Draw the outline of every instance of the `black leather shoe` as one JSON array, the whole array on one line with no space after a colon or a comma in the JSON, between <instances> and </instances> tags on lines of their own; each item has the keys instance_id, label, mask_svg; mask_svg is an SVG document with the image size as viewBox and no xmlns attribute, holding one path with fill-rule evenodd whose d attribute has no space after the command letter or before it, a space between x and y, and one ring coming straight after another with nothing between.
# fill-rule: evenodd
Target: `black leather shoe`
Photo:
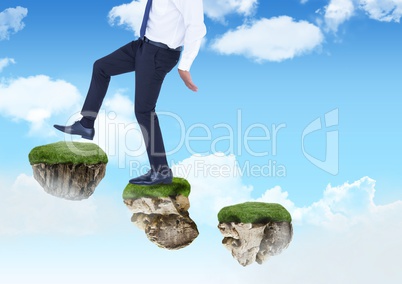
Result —
<instances>
[{"instance_id":1,"label":"black leather shoe","mask_svg":"<svg viewBox=\"0 0 402 284\"><path fill-rule=\"evenodd\" d=\"M81 121L76 121L75 123L69 126L54 125L55 128L59 130L68 134L77 135L81 135L81 137L89 140L93 140L93 139L95 132L94 128L86 128L79 122Z\"/></svg>"},{"instance_id":2,"label":"black leather shoe","mask_svg":"<svg viewBox=\"0 0 402 284\"><path fill-rule=\"evenodd\" d=\"M149 180L150 176L151 175L153 171L151 170L149 170L146 174L139 176L130 180L129 182L133 184L136 184L136 182L140 182L142 181Z\"/></svg>"},{"instance_id":3,"label":"black leather shoe","mask_svg":"<svg viewBox=\"0 0 402 284\"><path fill-rule=\"evenodd\" d=\"M173 175L171 169L166 173L164 172L151 171L150 170L151 174L147 176L145 175L130 180L129 182L133 184L141 185L145 185L166 184L171 184L173 179ZM139 180L137 179L140 178Z\"/></svg>"}]
</instances>

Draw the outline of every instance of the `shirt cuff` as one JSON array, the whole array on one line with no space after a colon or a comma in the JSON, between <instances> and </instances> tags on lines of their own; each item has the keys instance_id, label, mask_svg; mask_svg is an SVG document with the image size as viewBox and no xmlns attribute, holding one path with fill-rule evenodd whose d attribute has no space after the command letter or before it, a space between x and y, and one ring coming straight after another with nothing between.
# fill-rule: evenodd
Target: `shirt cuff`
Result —
<instances>
[{"instance_id":1,"label":"shirt cuff","mask_svg":"<svg viewBox=\"0 0 402 284\"><path fill-rule=\"evenodd\" d=\"M179 63L178 68L179 69L185 71L190 71L191 66L193 62L193 60L186 58L182 57Z\"/></svg>"}]
</instances>

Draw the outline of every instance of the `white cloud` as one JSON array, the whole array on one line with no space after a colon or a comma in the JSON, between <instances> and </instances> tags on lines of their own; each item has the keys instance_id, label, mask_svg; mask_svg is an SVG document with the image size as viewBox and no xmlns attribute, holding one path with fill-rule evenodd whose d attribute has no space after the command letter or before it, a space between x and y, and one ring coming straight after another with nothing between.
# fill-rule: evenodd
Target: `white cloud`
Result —
<instances>
[{"instance_id":1,"label":"white cloud","mask_svg":"<svg viewBox=\"0 0 402 284\"><path fill-rule=\"evenodd\" d=\"M0 40L10 39L9 38L9 37L11 33L15 33L23 29L25 25L22 21L27 15L28 11L28 9L18 6L15 8L10 8L3 10L5 11L0 12Z\"/></svg>"},{"instance_id":2,"label":"white cloud","mask_svg":"<svg viewBox=\"0 0 402 284\"><path fill-rule=\"evenodd\" d=\"M316 228L301 231L295 228L294 237L288 249L281 254L270 259L262 266L253 265L249 267L247 273L238 272L237 277L239 283L248 282L256 282L269 278L272 283L281 283L285 284L300 283L318 284L323 283L330 284L345 283L349 284L356 283L374 284L382 282L391 283L400 283L402 279L402 274L398 266L400 257L402 230L402 222L400 217L402 213L402 206L397 210L393 211L394 218L390 219L383 215L379 218L366 223L362 223L345 231L335 232L330 232Z\"/></svg>"},{"instance_id":3,"label":"white cloud","mask_svg":"<svg viewBox=\"0 0 402 284\"><path fill-rule=\"evenodd\" d=\"M255 9L256 9L258 4L258 0L204 0L204 12L209 18L220 21L223 21L225 16L229 14L236 13L245 16L249 16L254 13Z\"/></svg>"},{"instance_id":4,"label":"white cloud","mask_svg":"<svg viewBox=\"0 0 402 284\"><path fill-rule=\"evenodd\" d=\"M328 185L320 199L303 209L310 209L309 214L301 211L302 217L295 221L293 241L283 253L270 259L262 265L253 264L242 270L237 262L220 243L222 238L217 228L216 212L209 212L222 204L250 200L251 187L243 185L235 157L218 154L204 157L192 156L173 168L176 175L187 177L192 186L190 215L196 221L201 233L199 237L188 249L164 256L163 251L150 244L143 234L129 224L129 214L118 216L109 216L108 222L116 224L118 229L125 228L123 234L115 237L108 232L114 250L102 251L99 255L106 256L111 253L116 256L116 250L123 252L117 257L102 258L101 262L88 245L62 247L58 252L66 256L53 265L50 257L30 264L31 270L20 274L14 258L14 246L6 250L3 258L6 271L0 275L1 280L18 283L34 282L53 283L59 278L65 283L82 283L95 282L99 283L122 282L132 276L131 268L134 264L140 271L136 277L143 282L149 278L150 268L142 259L132 258L132 253L145 252L150 261L156 254L161 255L160 264L164 264L162 271L154 280L174 284L173 278L165 278L178 262L187 259L183 269L189 275L197 275L192 283L218 282L223 284L232 283L264 282L267 278L274 283L291 284L299 282L312 284L365 283L401 283L402 275L399 265L402 233L402 201L381 205L375 204L375 181L367 177L337 186ZM8 186L0 180L0 236L60 234L65 235L79 235L97 232L104 222L99 215L108 216L112 211L99 206L96 198L79 202L61 200L45 194L32 177L23 174L18 177L13 186ZM269 202L280 202L291 211L298 208L289 198L289 194L277 186L265 192L261 198ZM24 251L26 257L20 260L23 265L38 257L38 250L31 246L43 241L39 240L14 244ZM78 276L70 272L80 268L82 263L87 263L86 270ZM90 237L89 242L104 241L104 233ZM202 221L211 217L213 228L202 226ZM341 220L348 223L345 227L332 217L336 215L344 216ZM115 269L112 274L108 268L112 262L105 263L104 259L112 259ZM119 202L120 207L112 210L127 213L127 209ZM84 259L77 262L70 261L77 253ZM51 243L48 250L54 249ZM68 268L60 271L59 267ZM109 197L108 204L113 201Z\"/></svg>"},{"instance_id":5,"label":"white cloud","mask_svg":"<svg viewBox=\"0 0 402 284\"><path fill-rule=\"evenodd\" d=\"M295 22L291 17L285 16L281 16L268 19L262 19L254 22L251 26L247 25L243 25L234 30L229 31L213 42L212 48L220 53L228 55L230 54L243 55L251 58L259 62L264 61L281 61L305 54L320 46L324 38L320 29L316 26L306 21Z\"/></svg>"},{"instance_id":6,"label":"white cloud","mask_svg":"<svg viewBox=\"0 0 402 284\"><path fill-rule=\"evenodd\" d=\"M40 186L33 177L25 174L20 174L16 179L12 185L7 185L4 181L0 181L1 185L0 196L0 235L12 236L17 235L58 233L62 234L83 235L93 233L97 228L96 215L97 217L97 209L92 199L80 201L70 201L57 198L47 194Z\"/></svg>"},{"instance_id":7,"label":"white cloud","mask_svg":"<svg viewBox=\"0 0 402 284\"><path fill-rule=\"evenodd\" d=\"M227 156L221 153L215 155L203 156L194 155L171 167L175 176L185 177L191 183L190 206L190 214L198 225L208 225L213 227L217 225L217 214L222 207L248 201L274 202L282 204L292 215L293 223L298 228L314 228L325 229L331 232L344 232L356 228L363 227L374 222L401 222L398 218L402 212L402 201L398 201L384 205L376 205L374 201L375 195L375 181L367 177L362 178L357 181L333 187L329 184L325 190L322 198L304 207L297 207L286 192L279 186L267 190L258 198L251 198L253 187L243 184L241 171L234 155ZM0 233L5 234L12 234L35 233L48 230L53 232L66 233L90 232L96 229L95 219L100 221L93 198L78 202L67 201L53 197L45 193L32 176L20 174L12 186L7 186L5 182L1 183L0 199ZM82 221L76 222L82 216Z\"/></svg>"},{"instance_id":8,"label":"white cloud","mask_svg":"<svg viewBox=\"0 0 402 284\"><path fill-rule=\"evenodd\" d=\"M41 132L44 122L53 115L73 108L80 99L80 95L76 87L66 81L60 80L54 80L44 75L38 75L25 78L12 79L5 82L0 82L0 114L16 120L24 120L31 123L31 133L37 131Z\"/></svg>"},{"instance_id":9,"label":"white cloud","mask_svg":"<svg viewBox=\"0 0 402 284\"><path fill-rule=\"evenodd\" d=\"M133 1L128 4L124 4L117 6L113 7L109 14L108 13L109 24L113 26L114 25L123 26L134 32L136 36L139 36L143 16L147 0L139 0L137 1Z\"/></svg>"},{"instance_id":10,"label":"white cloud","mask_svg":"<svg viewBox=\"0 0 402 284\"><path fill-rule=\"evenodd\" d=\"M11 64L15 64L15 60L12 58L1 58L0 61L0 71L1 73L3 69Z\"/></svg>"},{"instance_id":11,"label":"white cloud","mask_svg":"<svg viewBox=\"0 0 402 284\"><path fill-rule=\"evenodd\" d=\"M122 227L116 227L116 224L128 224L131 216L122 202L120 198L115 199L109 195L105 197L102 193L98 195L97 191L102 192L105 185L103 180L98 186L95 192L90 198L79 201L75 201L67 200L50 195L46 193L33 176L22 173L16 177L10 176L5 177L0 176L0 237L6 236L53 235L71 235L75 236L92 235L102 232L109 232ZM121 219L121 223L117 222Z\"/></svg>"},{"instance_id":12,"label":"white cloud","mask_svg":"<svg viewBox=\"0 0 402 284\"><path fill-rule=\"evenodd\" d=\"M354 5L353 0L331 0L329 4L325 8L324 21L325 19L326 27L330 30L336 32L339 26L340 25L349 19L354 15L355 8Z\"/></svg>"},{"instance_id":13,"label":"white cloud","mask_svg":"<svg viewBox=\"0 0 402 284\"><path fill-rule=\"evenodd\" d=\"M399 23L402 16L402 0L360 0L360 8L366 12L370 18L380 21L389 22L393 21Z\"/></svg>"},{"instance_id":14,"label":"white cloud","mask_svg":"<svg viewBox=\"0 0 402 284\"><path fill-rule=\"evenodd\" d=\"M109 24L113 26L114 25L122 26L133 31L136 36L138 37L147 0L136 0L127 4L123 4L112 8L108 15ZM245 16L249 16L253 14L258 4L258 0L204 0L204 11L205 15L214 20L223 22L226 15L236 13Z\"/></svg>"},{"instance_id":15,"label":"white cloud","mask_svg":"<svg viewBox=\"0 0 402 284\"><path fill-rule=\"evenodd\" d=\"M323 193L323 197L319 200L306 207L296 207L294 203L288 199L288 192L282 192L281 188L277 187L266 191L264 195L257 200L267 202L274 201L283 204L292 214L295 224L302 225L312 225L322 227L333 230L342 230L355 225L371 217L372 214L376 214L380 207L376 206L374 202L375 190L375 181L367 177L361 179L352 183L346 183L340 186L333 187L329 184ZM392 203L388 206L394 206Z\"/></svg>"},{"instance_id":16,"label":"white cloud","mask_svg":"<svg viewBox=\"0 0 402 284\"><path fill-rule=\"evenodd\" d=\"M399 23L402 16L402 0L330 0L329 4L324 9L324 21L327 30L337 32L339 26L351 18L356 15L356 11L362 11L368 15L372 19L385 22L395 22Z\"/></svg>"},{"instance_id":17,"label":"white cloud","mask_svg":"<svg viewBox=\"0 0 402 284\"><path fill-rule=\"evenodd\" d=\"M184 259L190 260L183 264L187 274L197 276L192 283L216 282L219 277L220 284L233 283L262 282L268 279L274 283L291 284L296 282L313 284L364 283L401 283L402 275L399 265L402 233L402 202L398 201L390 204L380 205L375 204L375 181L367 177L354 182L347 182L338 186L328 186L319 200L303 208L312 208L309 213L313 213L315 204L328 208L300 218L294 229L294 237L289 247L280 255L273 257L262 265L253 264L243 270L220 243L221 237L216 227L217 222L216 215L209 212L214 204L250 200L251 187L244 186L238 174L235 157L218 154L205 157L190 157L174 168L176 176L179 170L183 171L181 176L187 177L192 186L190 214L198 224L201 233L199 237L188 249L173 254L166 255L166 259L175 260L167 263L161 250L150 244L140 232L130 229L129 216L110 216L108 222L115 223L121 228L122 224L130 230L123 232L128 236L111 239L115 245L112 255L116 256L115 250L123 252L117 257L112 258L115 269L112 274L106 269L111 262L96 261L92 247L82 246L69 246L57 251L67 256L52 266L51 257L31 264L31 270L21 274L12 257L14 252L13 247L5 251L4 262L6 272L0 275L4 282L26 283L28 281L43 281L40 283L54 283L59 277L63 283L87 283L94 280L98 283L123 282L131 276L130 268L134 263L139 270L138 279L146 281L149 277L149 267L144 261L132 258L132 253L147 251L150 261L155 254L162 255L161 264L165 264L162 272L154 279L168 283L174 283L174 279L162 279L176 264ZM93 232L100 224L94 216L101 214L107 215L94 198L83 203L60 200L44 193L30 176L20 175L11 187L0 181L0 235L45 234L54 233L79 235ZM278 186L265 192L261 197L269 202L280 202L289 209L298 209L290 199L288 194ZM17 245L24 250L26 258L22 259L22 264L28 264L33 259L37 259L37 249L31 247L39 242L35 241L27 243L21 242ZM350 225L338 231L331 230L338 225L333 219L332 215L344 215L344 221ZM82 262L88 263L86 270L78 276L69 272L79 268ZM211 215L213 218L212 229L201 226L202 220ZM85 259L78 263L70 261L77 253ZM93 235L90 242L105 241L100 233L101 240ZM124 205L118 204L122 206L113 210L128 212ZM320 215L327 211L331 212L330 217ZM219 197L224 202L216 202L215 196ZM59 267L70 268L60 272ZM55 268L56 274L48 272ZM190 174L185 173L186 168Z\"/></svg>"},{"instance_id":18,"label":"white cloud","mask_svg":"<svg viewBox=\"0 0 402 284\"><path fill-rule=\"evenodd\" d=\"M245 168L238 163L234 155L227 156L220 153L214 155L204 156L193 156L173 166L174 174L188 179L192 187L190 198L191 204L190 212L196 221L214 226L218 223L216 215L223 206L249 201L273 202L282 204L291 213L294 225L319 227L334 231L341 231L357 225L366 223L375 218L379 219L386 215L392 215L392 211L402 211L402 202L397 202L386 205L376 205L374 201L375 193L375 181L368 177L364 177L357 181L334 187L330 185L324 190L322 198L305 207L298 207L289 197L287 192L282 190L280 186L269 189L259 198L251 198L253 187L244 185L242 181L242 172ZM246 170L243 174L249 174Z\"/></svg>"}]
</instances>

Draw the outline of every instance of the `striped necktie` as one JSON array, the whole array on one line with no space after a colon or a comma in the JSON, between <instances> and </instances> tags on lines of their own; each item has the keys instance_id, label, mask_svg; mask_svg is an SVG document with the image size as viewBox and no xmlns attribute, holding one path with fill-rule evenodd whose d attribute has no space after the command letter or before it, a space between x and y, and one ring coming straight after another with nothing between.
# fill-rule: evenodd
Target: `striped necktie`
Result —
<instances>
[{"instance_id":1,"label":"striped necktie","mask_svg":"<svg viewBox=\"0 0 402 284\"><path fill-rule=\"evenodd\" d=\"M142 23L140 31L140 38L142 38L144 37L147 24L149 17L150 11L152 4L152 0L148 0L146 6Z\"/></svg>"}]
</instances>

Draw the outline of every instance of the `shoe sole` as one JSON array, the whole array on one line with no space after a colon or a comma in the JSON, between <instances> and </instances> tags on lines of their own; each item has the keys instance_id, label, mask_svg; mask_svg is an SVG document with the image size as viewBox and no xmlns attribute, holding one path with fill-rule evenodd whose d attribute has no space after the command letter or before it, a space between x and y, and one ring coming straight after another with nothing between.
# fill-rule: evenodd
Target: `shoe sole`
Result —
<instances>
[{"instance_id":1,"label":"shoe sole","mask_svg":"<svg viewBox=\"0 0 402 284\"><path fill-rule=\"evenodd\" d=\"M80 133L72 132L64 131L66 130L56 125L54 125L54 129L55 128L60 131L67 134L72 135L79 135L83 138L89 140L93 140L95 133L92 135L91 136L87 135L83 135Z\"/></svg>"},{"instance_id":2,"label":"shoe sole","mask_svg":"<svg viewBox=\"0 0 402 284\"><path fill-rule=\"evenodd\" d=\"M61 131L67 134L74 135L79 135L83 138L89 140L93 140L94 134L93 136L83 135L82 134L73 132L71 133L63 131Z\"/></svg>"},{"instance_id":3,"label":"shoe sole","mask_svg":"<svg viewBox=\"0 0 402 284\"><path fill-rule=\"evenodd\" d=\"M132 183L130 179L129 183L137 185L141 185L148 186L162 184L171 184L172 182L172 180L168 180L156 183L140 183L142 182L138 183L133 182Z\"/></svg>"},{"instance_id":4,"label":"shoe sole","mask_svg":"<svg viewBox=\"0 0 402 284\"><path fill-rule=\"evenodd\" d=\"M91 136L81 135L82 138L90 140L93 140L93 137L95 136ZM75 134L78 135L80 134Z\"/></svg>"}]
</instances>

